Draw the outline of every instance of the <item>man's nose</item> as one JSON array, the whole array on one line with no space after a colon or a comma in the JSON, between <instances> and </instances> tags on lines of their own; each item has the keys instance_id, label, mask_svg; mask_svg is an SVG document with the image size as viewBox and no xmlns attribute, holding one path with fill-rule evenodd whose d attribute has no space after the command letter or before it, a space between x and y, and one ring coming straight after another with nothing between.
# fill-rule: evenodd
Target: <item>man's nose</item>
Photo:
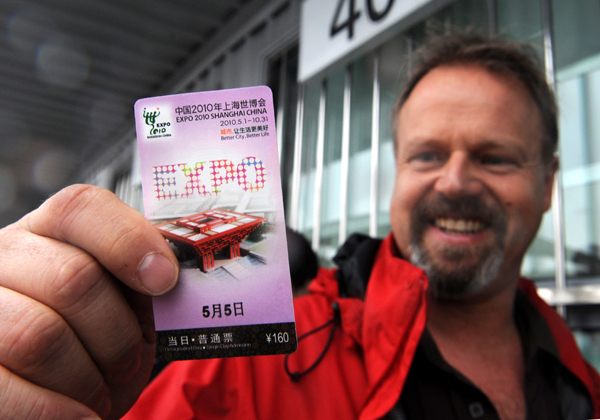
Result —
<instances>
[{"instance_id":1,"label":"man's nose","mask_svg":"<svg viewBox=\"0 0 600 420\"><path fill-rule=\"evenodd\" d=\"M441 170L440 175L435 184L435 190L449 198L457 198L461 196L472 195L477 195L481 193L482 189L482 185L476 174L476 170L468 154L464 152L453 152Z\"/></svg>"}]
</instances>

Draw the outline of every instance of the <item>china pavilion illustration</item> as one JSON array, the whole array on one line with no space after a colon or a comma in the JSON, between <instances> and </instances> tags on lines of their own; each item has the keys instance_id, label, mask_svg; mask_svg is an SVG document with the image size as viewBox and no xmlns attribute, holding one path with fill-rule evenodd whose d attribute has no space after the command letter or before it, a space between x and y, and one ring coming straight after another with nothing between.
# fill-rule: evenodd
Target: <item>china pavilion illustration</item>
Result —
<instances>
[{"instance_id":1,"label":"china pavilion illustration","mask_svg":"<svg viewBox=\"0 0 600 420\"><path fill-rule=\"evenodd\" d=\"M167 222L157 225L163 236L177 248L183 261L196 257L199 269L206 272L215 266L215 253L224 250L227 257L231 259L240 256L240 243L267 219L262 217L220 209L212 209L206 211Z\"/></svg>"}]
</instances>

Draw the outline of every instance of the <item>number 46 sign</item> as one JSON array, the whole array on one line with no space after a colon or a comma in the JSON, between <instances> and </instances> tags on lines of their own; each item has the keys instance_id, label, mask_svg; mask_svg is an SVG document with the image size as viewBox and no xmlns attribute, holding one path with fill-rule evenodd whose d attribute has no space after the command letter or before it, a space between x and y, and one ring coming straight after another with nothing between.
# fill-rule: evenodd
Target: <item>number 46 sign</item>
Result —
<instances>
[{"instance_id":1,"label":"number 46 sign","mask_svg":"<svg viewBox=\"0 0 600 420\"><path fill-rule=\"evenodd\" d=\"M299 79L303 82L315 76L330 66L338 62L355 50L369 47L369 42L385 32L403 30L405 26L416 23L420 19L424 18L452 0L306 0L302 2L299 75Z\"/></svg>"},{"instance_id":2,"label":"number 46 sign","mask_svg":"<svg viewBox=\"0 0 600 420\"><path fill-rule=\"evenodd\" d=\"M330 36L333 37L341 31L347 28L348 34L348 38L353 38L354 34L354 24L361 16L361 11L356 9L356 3L360 0L338 0L338 2L334 16L330 28ZM393 5L395 0L386 0L381 11L377 10L376 1L374 0L365 0L368 17L372 22L378 22L386 17ZM341 18L343 9L346 4L347 8L347 13L345 18Z\"/></svg>"}]
</instances>

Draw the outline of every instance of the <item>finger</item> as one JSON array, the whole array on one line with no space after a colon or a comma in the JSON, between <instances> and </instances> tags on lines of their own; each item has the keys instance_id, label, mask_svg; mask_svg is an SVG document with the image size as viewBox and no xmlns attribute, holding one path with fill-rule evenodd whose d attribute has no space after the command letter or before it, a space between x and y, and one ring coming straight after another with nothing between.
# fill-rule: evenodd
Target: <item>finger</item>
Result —
<instances>
[{"instance_id":1,"label":"finger","mask_svg":"<svg viewBox=\"0 0 600 420\"><path fill-rule=\"evenodd\" d=\"M98 187L81 185L75 185L66 188L47 200L42 206L19 221L18 225L36 234L67 242L81 248L91 254L105 267L119 279L127 285L138 291L153 295L161 294L171 289L176 283L179 267L176 258L160 233L142 215L125 204L109 191Z\"/></svg>"},{"instance_id":2,"label":"finger","mask_svg":"<svg viewBox=\"0 0 600 420\"><path fill-rule=\"evenodd\" d=\"M49 238L38 236L25 231L11 228L0 233L0 285L32 298L59 313L73 330L102 373L108 385L125 383L135 375L142 361L142 331L138 318L125 299L115 279L92 257L77 247ZM9 246L7 236L12 240Z\"/></svg>"},{"instance_id":3,"label":"finger","mask_svg":"<svg viewBox=\"0 0 600 420\"><path fill-rule=\"evenodd\" d=\"M109 390L104 381L102 376L69 326L57 313L36 301L11 290L0 286L0 364L25 380L44 388L51 389L76 400L95 410L106 410L104 401L109 397ZM69 380L64 380L67 372L83 372L87 374L69 376Z\"/></svg>"},{"instance_id":4,"label":"finger","mask_svg":"<svg viewBox=\"0 0 600 420\"><path fill-rule=\"evenodd\" d=\"M112 409L111 414L108 420L116 420L121 418L133 405L138 398L141 392L148 383L153 366L156 352L156 334L154 326L151 297L149 298L124 287L124 293L128 301L138 317L143 334L143 342L142 363L137 373L127 384L111 387L112 399Z\"/></svg>"},{"instance_id":5,"label":"finger","mask_svg":"<svg viewBox=\"0 0 600 420\"><path fill-rule=\"evenodd\" d=\"M0 419L36 420L100 420L97 414L89 408L69 398L30 383L4 368L0 365ZM105 415L111 406L107 406L99 409L101 415Z\"/></svg>"}]
</instances>

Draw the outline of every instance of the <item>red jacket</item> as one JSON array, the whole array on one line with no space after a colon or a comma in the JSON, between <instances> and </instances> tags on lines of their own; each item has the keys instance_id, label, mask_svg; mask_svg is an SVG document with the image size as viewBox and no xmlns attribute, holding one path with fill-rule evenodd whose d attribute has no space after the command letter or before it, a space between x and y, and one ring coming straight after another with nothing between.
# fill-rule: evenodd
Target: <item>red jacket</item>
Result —
<instances>
[{"instance_id":1,"label":"red jacket","mask_svg":"<svg viewBox=\"0 0 600 420\"><path fill-rule=\"evenodd\" d=\"M128 420L203 419L213 418L238 419L377 419L386 415L397 402L426 322L426 304L427 280L423 271L396 256L393 241L390 235L381 245L358 247L359 261L339 270L322 270L310 286L310 294L295 301L296 320L298 336L321 326L334 317L333 303L338 302L341 321L328 349L326 345L332 327L327 327L299 342L299 348L289 359L289 371L306 371L324 352L324 357L313 370L294 383L284 369L284 356L268 356L171 363L148 387L132 410L124 418ZM547 321L554 336L563 362L587 387L593 402L595 417L600 417L600 377L583 359L567 326L557 314L537 296L534 284L522 278L519 285ZM339 297L360 294L361 280L349 284L348 278L340 278L344 271L370 273L364 300L357 297ZM375 259L372 269L362 267L361 254L372 253Z\"/></svg>"}]
</instances>

